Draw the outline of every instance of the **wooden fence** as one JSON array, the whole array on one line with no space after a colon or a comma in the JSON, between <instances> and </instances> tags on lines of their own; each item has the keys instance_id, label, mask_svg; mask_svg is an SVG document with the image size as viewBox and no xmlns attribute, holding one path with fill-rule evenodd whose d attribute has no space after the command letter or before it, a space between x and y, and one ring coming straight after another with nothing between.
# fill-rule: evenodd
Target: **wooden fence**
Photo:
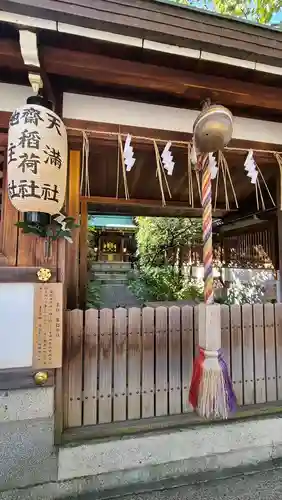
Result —
<instances>
[{"instance_id":1,"label":"wooden fence","mask_svg":"<svg viewBox=\"0 0 282 500\"><path fill-rule=\"evenodd\" d=\"M186 307L127 309L79 310L67 311L65 336L67 343L64 380L65 384L65 428L184 413L192 411L188 402L188 394L192 371L193 358L197 347L198 326L197 307ZM282 304L257 305L221 306L222 328L222 344L230 371L239 405L250 405L282 400Z\"/></svg>"}]
</instances>

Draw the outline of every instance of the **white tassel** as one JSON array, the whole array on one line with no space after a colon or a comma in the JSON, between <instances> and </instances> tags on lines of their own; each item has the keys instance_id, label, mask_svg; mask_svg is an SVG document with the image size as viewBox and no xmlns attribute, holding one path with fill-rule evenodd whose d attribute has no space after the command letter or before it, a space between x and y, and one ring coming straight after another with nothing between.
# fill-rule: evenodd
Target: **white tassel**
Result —
<instances>
[{"instance_id":1,"label":"white tassel","mask_svg":"<svg viewBox=\"0 0 282 500\"><path fill-rule=\"evenodd\" d=\"M217 351L204 351L205 357L201 382L200 392L201 396L198 402L198 414L208 419L215 418L228 419L228 411L224 377L219 363Z\"/></svg>"}]
</instances>

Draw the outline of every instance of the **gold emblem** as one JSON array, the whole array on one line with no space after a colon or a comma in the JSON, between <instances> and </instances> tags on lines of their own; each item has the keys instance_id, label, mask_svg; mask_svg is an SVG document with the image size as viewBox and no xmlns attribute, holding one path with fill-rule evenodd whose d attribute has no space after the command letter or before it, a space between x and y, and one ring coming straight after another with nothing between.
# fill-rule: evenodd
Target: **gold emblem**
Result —
<instances>
[{"instance_id":1,"label":"gold emblem","mask_svg":"<svg viewBox=\"0 0 282 500\"><path fill-rule=\"evenodd\" d=\"M37 372L34 376L34 380L36 385L43 385L47 382L48 378L48 374L49 373L41 371L43 372Z\"/></svg>"},{"instance_id":2,"label":"gold emblem","mask_svg":"<svg viewBox=\"0 0 282 500\"><path fill-rule=\"evenodd\" d=\"M46 282L48 282L50 279L52 275L50 269L42 268L37 272L37 276L39 280L39 281Z\"/></svg>"}]
</instances>

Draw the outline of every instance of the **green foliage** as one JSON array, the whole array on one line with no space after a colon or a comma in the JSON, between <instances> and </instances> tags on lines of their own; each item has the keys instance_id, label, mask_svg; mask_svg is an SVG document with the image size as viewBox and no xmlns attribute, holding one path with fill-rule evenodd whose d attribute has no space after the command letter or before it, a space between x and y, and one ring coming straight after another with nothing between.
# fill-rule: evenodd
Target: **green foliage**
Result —
<instances>
[{"instance_id":1,"label":"green foliage","mask_svg":"<svg viewBox=\"0 0 282 500\"><path fill-rule=\"evenodd\" d=\"M98 283L94 281L90 281L87 286L87 308L97 308L97 310L100 306L101 298L101 291L99 283Z\"/></svg>"},{"instance_id":2,"label":"green foliage","mask_svg":"<svg viewBox=\"0 0 282 500\"><path fill-rule=\"evenodd\" d=\"M222 14L226 15L231 15L235 16L242 17L249 20L255 21L262 24L269 24L274 14L278 13L282 7L282 0L246 0L242 1L230 0L215 0L215 6L217 11Z\"/></svg>"},{"instance_id":3,"label":"green foliage","mask_svg":"<svg viewBox=\"0 0 282 500\"><path fill-rule=\"evenodd\" d=\"M201 221L196 219L161 217L137 217L138 229L136 235L138 249L141 265L146 265L159 266L168 263L174 264L176 260L177 250L178 249L192 243L195 239L201 235ZM171 259L167 258L169 250L171 254Z\"/></svg>"},{"instance_id":4,"label":"green foliage","mask_svg":"<svg viewBox=\"0 0 282 500\"><path fill-rule=\"evenodd\" d=\"M224 15L230 15L243 18L263 24L267 24L271 22L272 17L282 9L282 0L214 0L212 3L207 0L204 2L200 2L196 0L170 0L171 3L180 5L204 7L210 10L214 10Z\"/></svg>"},{"instance_id":5,"label":"green foliage","mask_svg":"<svg viewBox=\"0 0 282 500\"><path fill-rule=\"evenodd\" d=\"M75 219L72 217L65 217L64 221L65 225L65 229L63 229L61 224L60 224L54 219L59 216L57 215L52 216L51 223L46 225L38 223L23 221L17 222L15 225L21 229L24 234L33 234L39 237L46 238L52 241L57 240L61 238L71 238L71 231L74 229L79 227L79 225L75 223Z\"/></svg>"},{"instance_id":6,"label":"green foliage","mask_svg":"<svg viewBox=\"0 0 282 500\"><path fill-rule=\"evenodd\" d=\"M145 301L165 301L188 300L194 301L203 299L203 288L201 284L195 280L188 280L178 273L177 269L173 266L166 265L162 267L157 267L145 266L141 267L139 274L131 276L129 282L129 287L138 299Z\"/></svg>"}]
</instances>

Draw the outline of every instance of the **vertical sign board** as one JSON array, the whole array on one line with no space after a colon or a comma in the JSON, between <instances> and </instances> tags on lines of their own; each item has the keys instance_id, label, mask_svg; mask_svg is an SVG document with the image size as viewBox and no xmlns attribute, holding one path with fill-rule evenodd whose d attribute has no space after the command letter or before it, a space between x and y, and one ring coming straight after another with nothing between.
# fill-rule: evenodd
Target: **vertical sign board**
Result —
<instances>
[{"instance_id":1,"label":"vertical sign board","mask_svg":"<svg viewBox=\"0 0 282 500\"><path fill-rule=\"evenodd\" d=\"M58 368L62 366L62 337L63 291L61 283L0 283L0 369L29 368L37 370Z\"/></svg>"},{"instance_id":2,"label":"vertical sign board","mask_svg":"<svg viewBox=\"0 0 282 500\"><path fill-rule=\"evenodd\" d=\"M50 369L62 367L62 340L63 288L61 283L43 283L41 284L35 284L34 303L33 345L33 358L32 367L35 369Z\"/></svg>"},{"instance_id":3,"label":"vertical sign board","mask_svg":"<svg viewBox=\"0 0 282 500\"><path fill-rule=\"evenodd\" d=\"M0 369L8 369L26 367L32 367L33 324L34 318L34 283L0 283Z\"/></svg>"}]
</instances>

